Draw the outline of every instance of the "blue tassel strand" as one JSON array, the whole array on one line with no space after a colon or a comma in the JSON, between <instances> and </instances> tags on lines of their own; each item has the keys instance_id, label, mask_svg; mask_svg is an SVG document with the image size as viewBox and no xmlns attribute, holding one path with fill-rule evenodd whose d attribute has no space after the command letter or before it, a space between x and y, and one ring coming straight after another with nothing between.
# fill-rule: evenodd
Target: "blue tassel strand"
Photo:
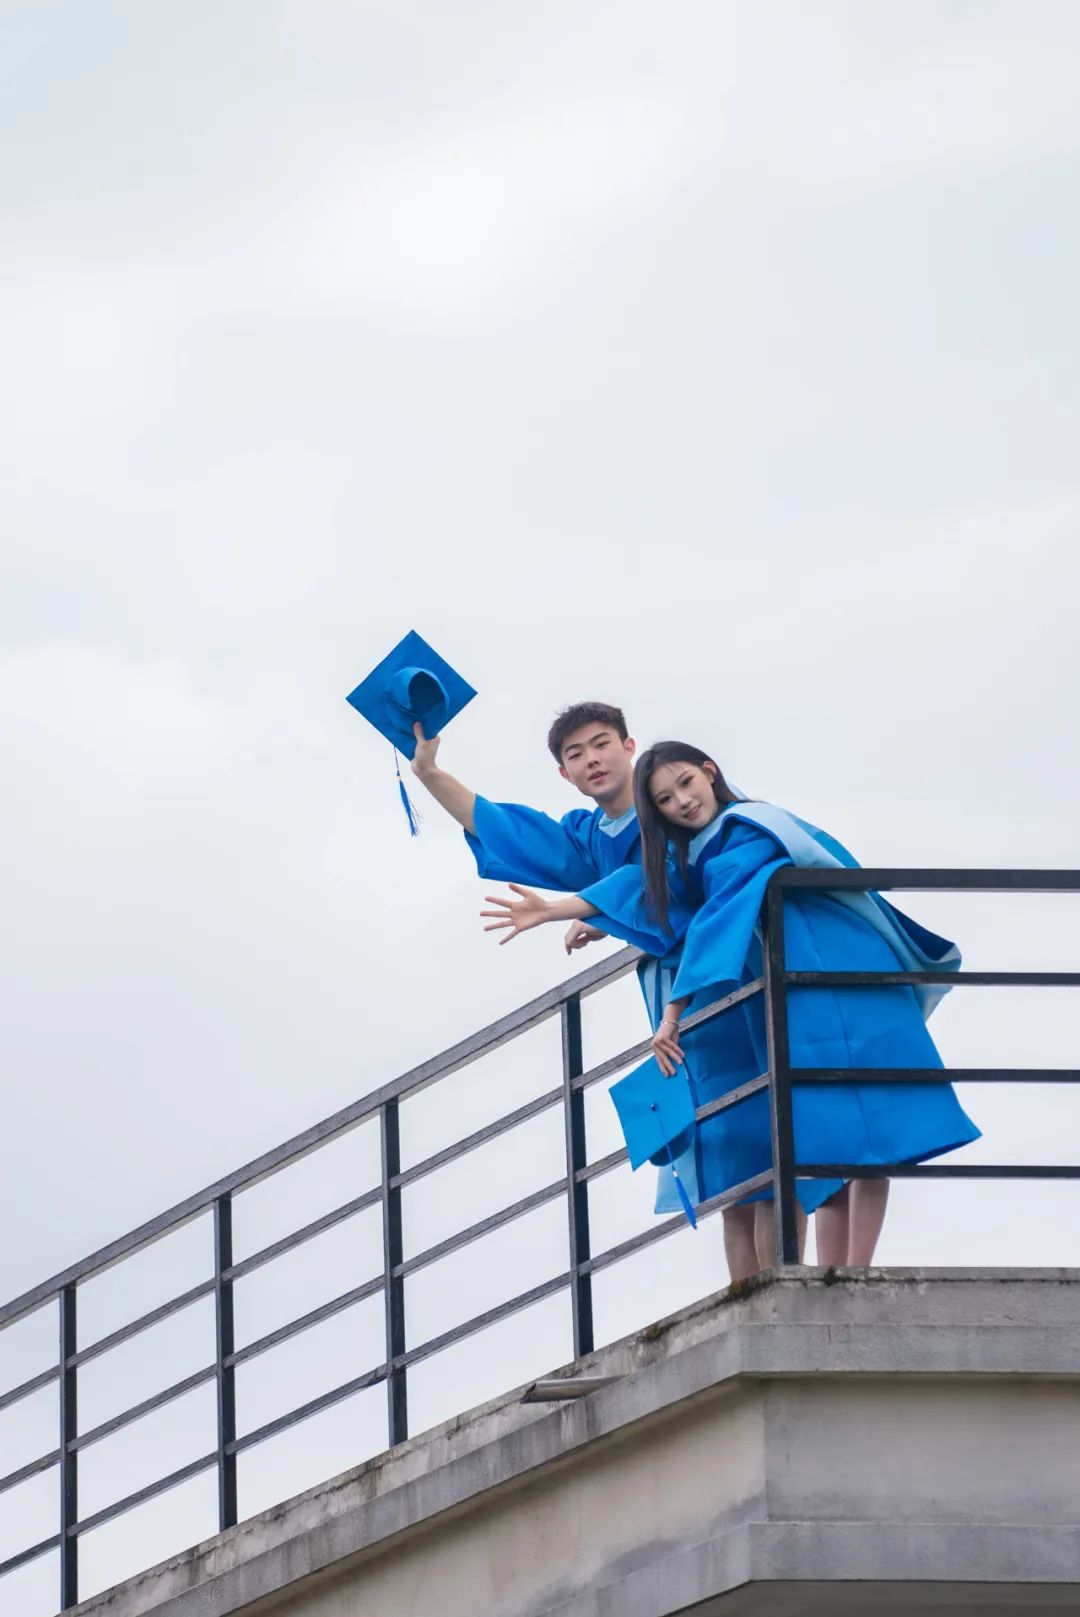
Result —
<instances>
[{"instance_id":1,"label":"blue tassel strand","mask_svg":"<svg viewBox=\"0 0 1080 1617\"><path fill-rule=\"evenodd\" d=\"M410 837L418 837L421 817L409 798L401 773L398 755L395 748L395 765L400 796L409 826Z\"/></svg>"},{"instance_id":2,"label":"blue tassel strand","mask_svg":"<svg viewBox=\"0 0 1080 1617\"><path fill-rule=\"evenodd\" d=\"M686 1190L675 1163L675 1160L669 1145L668 1150L668 1157L674 1179L676 1190L687 1218L692 1228L696 1229L698 1222L695 1209Z\"/></svg>"}]
</instances>

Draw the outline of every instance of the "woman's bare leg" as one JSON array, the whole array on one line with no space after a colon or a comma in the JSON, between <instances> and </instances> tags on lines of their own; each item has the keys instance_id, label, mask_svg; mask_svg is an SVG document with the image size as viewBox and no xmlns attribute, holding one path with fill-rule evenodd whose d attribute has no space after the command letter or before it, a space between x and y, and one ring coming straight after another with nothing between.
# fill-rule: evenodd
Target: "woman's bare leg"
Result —
<instances>
[{"instance_id":1,"label":"woman's bare leg","mask_svg":"<svg viewBox=\"0 0 1080 1617\"><path fill-rule=\"evenodd\" d=\"M850 1241L850 1212L852 1184L849 1180L841 1189L818 1208L814 1214L815 1227L816 1259L818 1266L847 1266Z\"/></svg>"},{"instance_id":2,"label":"woman's bare leg","mask_svg":"<svg viewBox=\"0 0 1080 1617\"><path fill-rule=\"evenodd\" d=\"M759 1269L771 1268L776 1265L776 1234L774 1202L770 1200L756 1203L755 1243ZM800 1204L796 1204L799 1262L803 1259L807 1229L807 1219Z\"/></svg>"},{"instance_id":3,"label":"woman's bare leg","mask_svg":"<svg viewBox=\"0 0 1080 1617\"><path fill-rule=\"evenodd\" d=\"M725 1251L731 1282L743 1280L758 1272L759 1267L755 1244L755 1203L744 1203L725 1209L722 1213Z\"/></svg>"},{"instance_id":4,"label":"woman's bare leg","mask_svg":"<svg viewBox=\"0 0 1080 1617\"><path fill-rule=\"evenodd\" d=\"M846 1261L849 1266L867 1266L872 1264L877 1243L883 1225L889 1193L890 1180L883 1179L857 1179L850 1183L850 1208L848 1249Z\"/></svg>"}]
</instances>

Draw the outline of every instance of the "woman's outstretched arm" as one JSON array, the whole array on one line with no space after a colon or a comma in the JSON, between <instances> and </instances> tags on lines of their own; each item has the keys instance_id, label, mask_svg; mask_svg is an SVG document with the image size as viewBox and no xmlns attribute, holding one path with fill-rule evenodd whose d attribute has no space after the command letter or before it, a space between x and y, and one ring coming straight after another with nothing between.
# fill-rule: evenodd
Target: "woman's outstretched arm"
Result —
<instances>
[{"instance_id":1,"label":"woman's outstretched arm","mask_svg":"<svg viewBox=\"0 0 1080 1617\"><path fill-rule=\"evenodd\" d=\"M481 911L481 916L490 920L484 931L505 931L507 935L499 939L500 945L507 943L520 933L547 922L583 920L598 913L596 907L587 901L574 895L547 899L528 887L510 883L510 891L518 895L517 900L490 894L485 901L496 907Z\"/></svg>"}]
</instances>

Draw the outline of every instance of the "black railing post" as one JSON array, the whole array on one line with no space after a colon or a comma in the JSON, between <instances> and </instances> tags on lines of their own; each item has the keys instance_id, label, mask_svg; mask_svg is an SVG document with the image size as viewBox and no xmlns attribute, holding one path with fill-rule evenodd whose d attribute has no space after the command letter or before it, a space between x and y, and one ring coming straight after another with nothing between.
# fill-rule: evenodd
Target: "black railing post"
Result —
<instances>
[{"instance_id":1,"label":"black railing post","mask_svg":"<svg viewBox=\"0 0 1080 1617\"><path fill-rule=\"evenodd\" d=\"M60 1408L59 1432L60 1472L60 1559L61 1609L66 1610L78 1603L78 1541L74 1530L78 1520L78 1454L71 1446L77 1436L77 1368L71 1363L77 1352L77 1294L75 1286L66 1286L59 1294Z\"/></svg>"},{"instance_id":2,"label":"black railing post","mask_svg":"<svg viewBox=\"0 0 1080 1617\"><path fill-rule=\"evenodd\" d=\"M569 1261L574 1359L592 1352L594 1347L593 1303L591 1272L582 1273L580 1265L591 1257L587 1183L576 1179L577 1172L585 1167L587 1159L584 1102L584 1091L573 1088L572 1080L583 1072L580 996L574 994L564 1002L561 1009L563 1096L569 1237Z\"/></svg>"},{"instance_id":3,"label":"black railing post","mask_svg":"<svg viewBox=\"0 0 1080 1617\"><path fill-rule=\"evenodd\" d=\"M395 1271L403 1262L402 1205L401 1186L392 1183L400 1174L400 1123L398 1101L385 1102L380 1111L382 1179L382 1206L385 1330L389 1444L393 1446L406 1440L408 1433L406 1369L394 1363L406 1350L404 1277Z\"/></svg>"},{"instance_id":4,"label":"black railing post","mask_svg":"<svg viewBox=\"0 0 1080 1617\"><path fill-rule=\"evenodd\" d=\"M777 1260L779 1264L795 1264L799 1262L792 1105L792 1091L785 977L783 889L772 882L767 890L764 914L764 969L766 1028L770 1083L769 1088L773 1167L773 1185Z\"/></svg>"},{"instance_id":5,"label":"black railing post","mask_svg":"<svg viewBox=\"0 0 1080 1617\"><path fill-rule=\"evenodd\" d=\"M238 1518L237 1485L237 1458L232 1446L236 1440L235 1370L229 1360L235 1351L233 1282L225 1276L233 1263L232 1213L231 1196L225 1195L214 1202L215 1318L216 1356L218 1505L219 1530L223 1531L236 1525Z\"/></svg>"}]
</instances>

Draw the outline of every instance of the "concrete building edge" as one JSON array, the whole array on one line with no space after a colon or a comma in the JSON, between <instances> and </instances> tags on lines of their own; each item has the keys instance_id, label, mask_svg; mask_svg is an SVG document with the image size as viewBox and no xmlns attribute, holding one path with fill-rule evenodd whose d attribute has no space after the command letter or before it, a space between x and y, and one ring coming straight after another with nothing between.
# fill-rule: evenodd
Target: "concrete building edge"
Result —
<instances>
[{"instance_id":1,"label":"concrete building edge","mask_svg":"<svg viewBox=\"0 0 1080 1617\"><path fill-rule=\"evenodd\" d=\"M815 1584L827 1602L829 1589L854 1584L880 1589L909 1588L915 1583L945 1602L952 1593L969 1608L971 1595L981 1588L1001 1600L1009 1589L1054 1590L1046 1609L1077 1609L1077 1597L1066 1592L1080 1586L1080 1535L1071 1528L989 1528L950 1524L895 1528L828 1522L774 1523L743 1523L722 1536L681 1548L664 1558L554 1604L541 1599L514 1609L507 1617L678 1617L684 1613L735 1617L740 1592L782 1584L794 1593ZM1018 1560L1027 1563L1020 1576Z\"/></svg>"}]
</instances>

